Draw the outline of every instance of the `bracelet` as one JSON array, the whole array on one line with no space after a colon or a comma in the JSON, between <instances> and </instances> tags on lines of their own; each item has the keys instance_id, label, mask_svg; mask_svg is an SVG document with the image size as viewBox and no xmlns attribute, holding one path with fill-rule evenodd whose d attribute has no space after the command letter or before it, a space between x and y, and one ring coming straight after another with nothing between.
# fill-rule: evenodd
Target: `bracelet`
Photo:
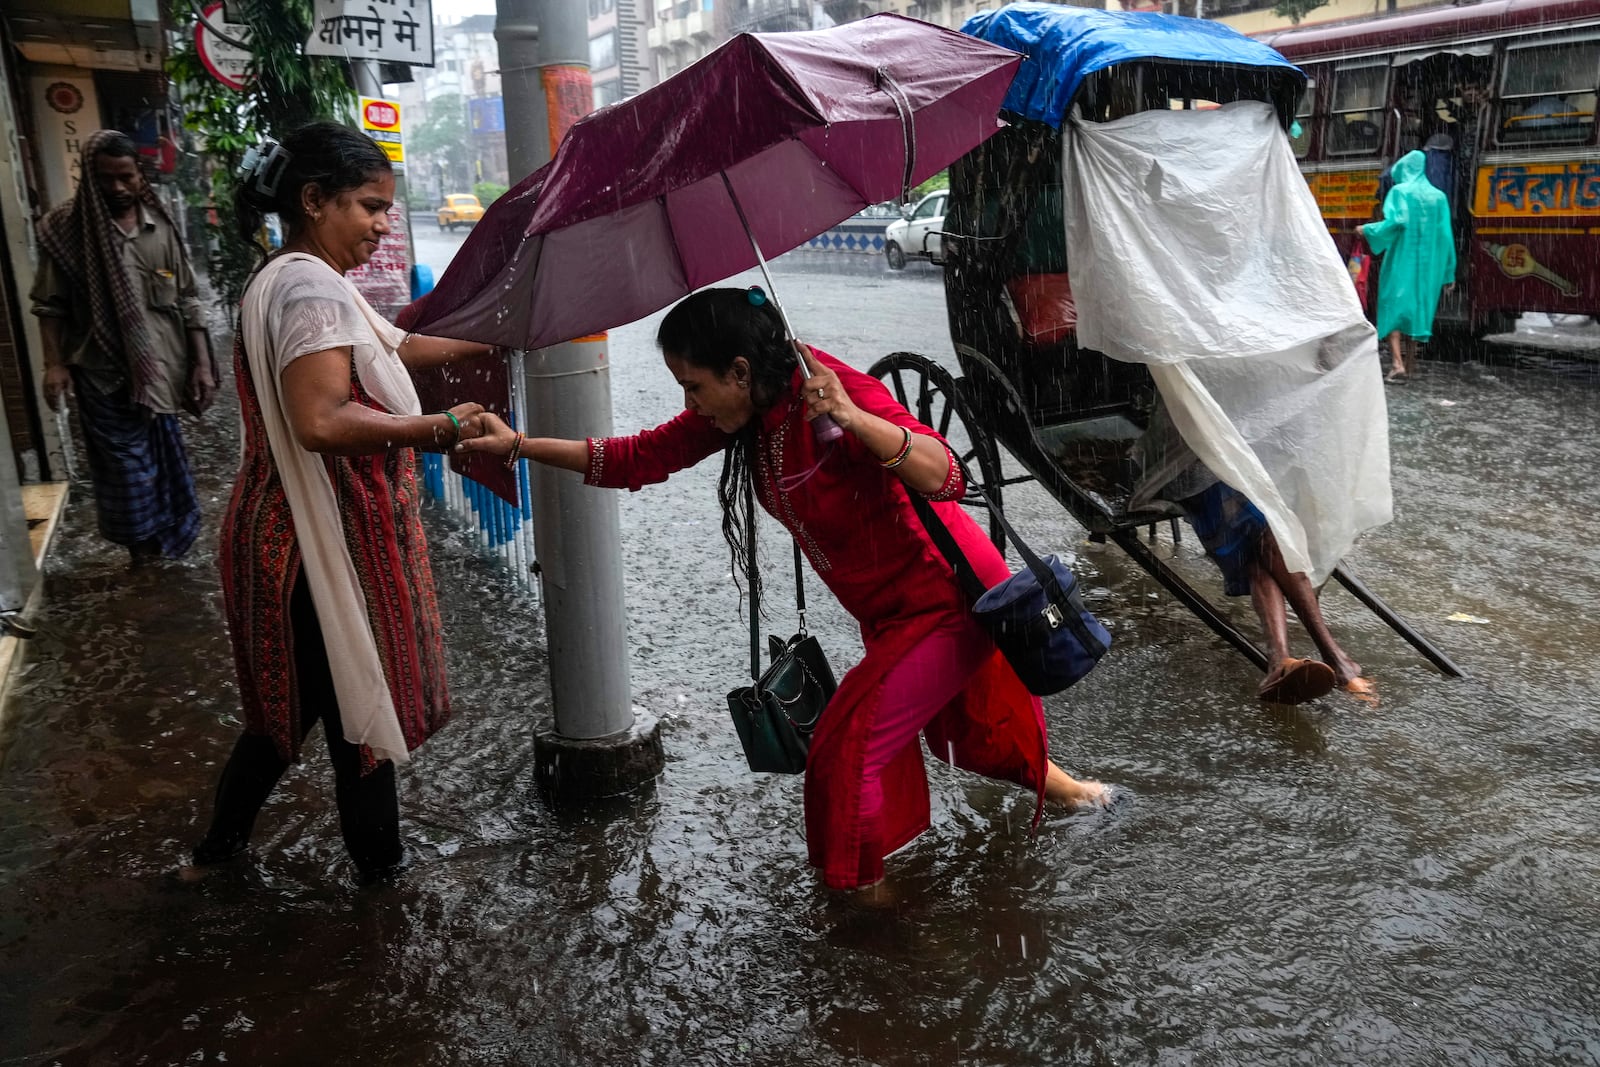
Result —
<instances>
[{"instance_id":1,"label":"bracelet","mask_svg":"<svg viewBox=\"0 0 1600 1067\"><path fill-rule=\"evenodd\" d=\"M462 431L462 426L459 419L455 416L453 412L447 410L441 413L448 418L454 429L454 439L451 443L451 448L460 443Z\"/></svg>"},{"instance_id":2,"label":"bracelet","mask_svg":"<svg viewBox=\"0 0 1600 1067\"><path fill-rule=\"evenodd\" d=\"M904 438L903 444L899 451L892 459L881 461L881 466L887 469L892 469L900 465L910 453L913 445L913 436L909 428L902 427Z\"/></svg>"},{"instance_id":3,"label":"bracelet","mask_svg":"<svg viewBox=\"0 0 1600 1067\"><path fill-rule=\"evenodd\" d=\"M512 471L515 467L516 463L520 458L520 451L524 438L524 433L518 432L515 436L515 440L513 445L506 458L504 466L507 471Z\"/></svg>"}]
</instances>

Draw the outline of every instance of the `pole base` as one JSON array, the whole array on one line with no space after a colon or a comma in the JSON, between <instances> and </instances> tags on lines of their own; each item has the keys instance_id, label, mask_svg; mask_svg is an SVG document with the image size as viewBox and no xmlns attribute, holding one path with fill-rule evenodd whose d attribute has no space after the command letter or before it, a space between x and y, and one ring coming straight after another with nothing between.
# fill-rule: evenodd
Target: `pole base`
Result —
<instances>
[{"instance_id":1,"label":"pole base","mask_svg":"<svg viewBox=\"0 0 1600 1067\"><path fill-rule=\"evenodd\" d=\"M633 724L628 730L595 739L573 739L558 734L551 719L543 721L534 736L535 778L540 794L553 803L575 802L622 795L654 781L664 770L664 755L658 719L636 709Z\"/></svg>"}]
</instances>

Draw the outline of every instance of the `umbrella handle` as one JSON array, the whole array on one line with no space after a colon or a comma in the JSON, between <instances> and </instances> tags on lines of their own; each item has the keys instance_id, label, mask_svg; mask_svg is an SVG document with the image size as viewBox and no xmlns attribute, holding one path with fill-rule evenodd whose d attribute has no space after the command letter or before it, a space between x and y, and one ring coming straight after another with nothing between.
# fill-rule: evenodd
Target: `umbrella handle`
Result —
<instances>
[{"instance_id":1,"label":"umbrella handle","mask_svg":"<svg viewBox=\"0 0 1600 1067\"><path fill-rule=\"evenodd\" d=\"M828 415L824 414L818 416L810 422L815 438L822 443L832 443L843 437L844 430Z\"/></svg>"},{"instance_id":2,"label":"umbrella handle","mask_svg":"<svg viewBox=\"0 0 1600 1067\"><path fill-rule=\"evenodd\" d=\"M811 420L813 434L819 442L826 444L837 441L843 437L844 430L828 415L822 414ZM808 380L812 375L803 355L799 351L800 342L793 336L792 332L788 332L787 340L796 350L797 363L803 380ZM787 332L787 320L785 315L785 324Z\"/></svg>"}]
</instances>

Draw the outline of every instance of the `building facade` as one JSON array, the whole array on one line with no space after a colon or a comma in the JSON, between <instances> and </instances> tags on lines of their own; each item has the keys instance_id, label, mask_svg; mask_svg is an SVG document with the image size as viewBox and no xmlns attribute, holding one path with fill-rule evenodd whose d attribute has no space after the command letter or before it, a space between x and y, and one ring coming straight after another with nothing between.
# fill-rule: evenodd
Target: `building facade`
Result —
<instances>
[{"instance_id":1,"label":"building facade","mask_svg":"<svg viewBox=\"0 0 1600 1067\"><path fill-rule=\"evenodd\" d=\"M0 257L0 388L9 458L22 482L64 478L65 468L57 421L41 400L42 342L28 302L38 260L33 226L44 213L75 194L82 141L98 128L118 128L134 137L146 169L177 219L183 220L182 200L173 184L178 163L174 113L165 71L167 28L160 4L145 0L0 0Z\"/></svg>"},{"instance_id":2,"label":"building facade","mask_svg":"<svg viewBox=\"0 0 1600 1067\"><path fill-rule=\"evenodd\" d=\"M401 104L408 138L408 199L413 210L437 205L445 194L472 192L476 183L514 184L507 166L504 113L494 15L473 15L452 24L434 24L435 55L433 68L413 67L413 82L388 88ZM431 137L425 132L430 126L456 134L447 138Z\"/></svg>"}]
</instances>

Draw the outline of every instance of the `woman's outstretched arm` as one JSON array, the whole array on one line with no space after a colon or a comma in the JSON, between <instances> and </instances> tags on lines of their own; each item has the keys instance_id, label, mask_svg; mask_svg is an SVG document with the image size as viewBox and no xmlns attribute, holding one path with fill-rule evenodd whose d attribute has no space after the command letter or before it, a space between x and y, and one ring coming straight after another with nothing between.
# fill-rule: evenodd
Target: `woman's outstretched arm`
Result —
<instances>
[{"instance_id":1,"label":"woman's outstretched arm","mask_svg":"<svg viewBox=\"0 0 1600 1067\"><path fill-rule=\"evenodd\" d=\"M647 484L655 484L725 448L730 438L704 417L686 411L661 426L629 436L572 440L544 438L518 438L516 432L489 414L494 423L486 423L488 436L480 440L464 441L462 451L479 451L507 458L515 447L522 458L582 473L586 482L594 486L637 490Z\"/></svg>"},{"instance_id":2,"label":"woman's outstretched arm","mask_svg":"<svg viewBox=\"0 0 1600 1067\"><path fill-rule=\"evenodd\" d=\"M509 456L513 447L518 447L520 457L550 466L582 473L588 469L589 451L587 441L551 438L533 438L521 437L497 416L489 412L483 412L481 416L484 432L482 436L461 442L456 450L464 452L485 452L498 456Z\"/></svg>"},{"instance_id":3,"label":"woman's outstretched arm","mask_svg":"<svg viewBox=\"0 0 1600 1067\"><path fill-rule=\"evenodd\" d=\"M448 412L410 416L388 414L353 401L351 390L351 349L335 348L300 356L282 370L280 384L285 416L298 443L308 451L333 455L366 455L404 446L437 451L475 438L485 430L482 405L471 403L458 404Z\"/></svg>"}]
</instances>

